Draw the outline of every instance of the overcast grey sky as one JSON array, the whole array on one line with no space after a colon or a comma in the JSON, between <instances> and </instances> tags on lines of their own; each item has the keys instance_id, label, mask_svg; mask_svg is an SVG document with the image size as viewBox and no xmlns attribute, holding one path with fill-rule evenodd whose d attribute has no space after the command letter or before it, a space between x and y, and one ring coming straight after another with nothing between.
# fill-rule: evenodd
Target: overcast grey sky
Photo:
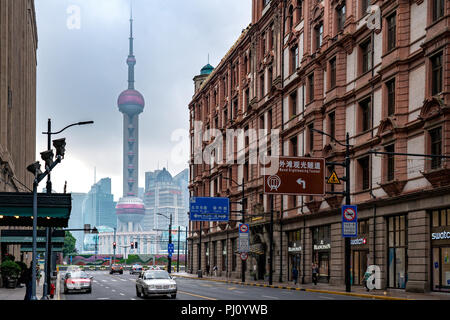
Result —
<instances>
[{"instance_id":1,"label":"overcast grey sky","mask_svg":"<svg viewBox=\"0 0 450 320\"><path fill-rule=\"evenodd\" d=\"M120 93L127 88L127 64L129 28L130 0L35 0L38 32L37 119L37 159L40 160L40 153L46 149L46 136L41 133L46 131L48 118L52 119L52 132L58 131L70 123L89 120L95 121L94 125L70 128L56 138L65 137L67 142L66 159L52 171L53 190L63 192L64 181L68 182L67 192L87 192L94 181L94 166L97 173L97 180L106 177L112 178L112 186L116 201L122 194L122 114L118 111L117 100ZM215 67L251 21L251 0L133 0L134 28L134 52L137 60L136 71L136 88L144 95L146 102L145 110L140 116L140 133L139 186L144 187L144 172L167 166L173 175L186 168L188 158L178 160L170 156L175 146L179 146L181 141L171 141L172 133L179 129L189 130L188 106L193 94L193 78L207 62L209 52L211 64ZM80 23L77 27L77 8L80 13ZM187 140L184 147L190 148ZM40 189L46 186L41 184Z\"/></svg>"}]
</instances>

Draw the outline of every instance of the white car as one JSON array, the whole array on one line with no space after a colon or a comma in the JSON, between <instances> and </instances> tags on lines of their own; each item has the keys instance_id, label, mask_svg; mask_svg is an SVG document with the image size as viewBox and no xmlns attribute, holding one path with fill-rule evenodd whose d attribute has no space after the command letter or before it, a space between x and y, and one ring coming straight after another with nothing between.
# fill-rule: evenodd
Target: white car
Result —
<instances>
[{"instance_id":1,"label":"white car","mask_svg":"<svg viewBox=\"0 0 450 320\"><path fill-rule=\"evenodd\" d=\"M171 299L176 299L177 289L177 285L173 277L171 277L167 271L161 270L149 270L141 273L136 281L136 294L138 297L145 296L143 297L153 296L170 295Z\"/></svg>"}]
</instances>

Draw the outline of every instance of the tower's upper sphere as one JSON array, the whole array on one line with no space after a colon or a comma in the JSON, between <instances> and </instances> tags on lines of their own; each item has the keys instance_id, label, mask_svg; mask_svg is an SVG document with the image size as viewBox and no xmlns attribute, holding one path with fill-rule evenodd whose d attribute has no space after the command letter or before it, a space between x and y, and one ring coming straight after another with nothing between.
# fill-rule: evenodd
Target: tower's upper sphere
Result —
<instances>
[{"instance_id":1,"label":"tower's upper sphere","mask_svg":"<svg viewBox=\"0 0 450 320\"><path fill-rule=\"evenodd\" d=\"M129 115L134 115L142 113L145 105L145 101L143 95L137 91L133 89L129 89L121 93L118 99L118 104L120 112L125 113Z\"/></svg>"}]
</instances>

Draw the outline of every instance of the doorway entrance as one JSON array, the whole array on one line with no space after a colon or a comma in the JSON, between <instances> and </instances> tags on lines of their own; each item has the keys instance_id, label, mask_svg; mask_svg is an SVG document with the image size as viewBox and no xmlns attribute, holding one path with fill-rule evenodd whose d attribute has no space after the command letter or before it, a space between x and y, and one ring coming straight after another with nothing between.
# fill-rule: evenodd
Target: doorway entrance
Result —
<instances>
[{"instance_id":1,"label":"doorway entrance","mask_svg":"<svg viewBox=\"0 0 450 320\"><path fill-rule=\"evenodd\" d=\"M363 281L364 275L367 269L368 250L356 250L352 252L351 267L352 272L351 275L352 276L351 281L352 285L363 285Z\"/></svg>"}]
</instances>

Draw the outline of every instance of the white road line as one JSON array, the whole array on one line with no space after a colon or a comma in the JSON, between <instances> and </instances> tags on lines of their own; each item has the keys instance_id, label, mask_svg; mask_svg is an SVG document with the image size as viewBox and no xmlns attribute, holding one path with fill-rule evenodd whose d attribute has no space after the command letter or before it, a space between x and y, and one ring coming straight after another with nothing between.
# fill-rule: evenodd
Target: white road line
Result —
<instances>
[{"instance_id":1,"label":"white road line","mask_svg":"<svg viewBox=\"0 0 450 320\"><path fill-rule=\"evenodd\" d=\"M116 290L114 289L112 289L112 292L116 292Z\"/></svg>"},{"instance_id":2,"label":"white road line","mask_svg":"<svg viewBox=\"0 0 450 320\"><path fill-rule=\"evenodd\" d=\"M104 287L107 289L109 289L109 287Z\"/></svg>"},{"instance_id":3,"label":"white road line","mask_svg":"<svg viewBox=\"0 0 450 320\"><path fill-rule=\"evenodd\" d=\"M111 298L109 298L97 298L97 300L107 300Z\"/></svg>"},{"instance_id":4,"label":"white road line","mask_svg":"<svg viewBox=\"0 0 450 320\"><path fill-rule=\"evenodd\" d=\"M335 298L327 297L328 296L319 295L319 299L320 298L331 300L335 300Z\"/></svg>"},{"instance_id":5,"label":"white road line","mask_svg":"<svg viewBox=\"0 0 450 320\"><path fill-rule=\"evenodd\" d=\"M118 280L112 279L111 280L111 281L116 282Z\"/></svg>"},{"instance_id":6,"label":"white road line","mask_svg":"<svg viewBox=\"0 0 450 320\"><path fill-rule=\"evenodd\" d=\"M275 299L279 300L279 298L278 297L268 296L262 295L262 297L273 299Z\"/></svg>"},{"instance_id":7,"label":"white road line","mask_svg":"<svg viewBox=\"0 0 450 320\"><path fill-rule=\"evenodd\" d=\"M100 281L107 282L107 280L103 280L103 279Z\"/></svg>"},{"instance_id":8,"label":"white road line","mask_svg":"<svg viewBox=\"0 0 450 320\"><path fill-rule=\"evenodd\" d=\"M120 293L120 295L124 296L126 294Z\"/></svg>"},{"instance_id":9,"label":"white road line","mask_svg":"<svg viewBox=\"0 0 450 320\"><path fill-rule=\"evenodd\" d=\"M128 280L123 279L119 279L122 281L126 282Z\"/></svg>"}]
</instances>

